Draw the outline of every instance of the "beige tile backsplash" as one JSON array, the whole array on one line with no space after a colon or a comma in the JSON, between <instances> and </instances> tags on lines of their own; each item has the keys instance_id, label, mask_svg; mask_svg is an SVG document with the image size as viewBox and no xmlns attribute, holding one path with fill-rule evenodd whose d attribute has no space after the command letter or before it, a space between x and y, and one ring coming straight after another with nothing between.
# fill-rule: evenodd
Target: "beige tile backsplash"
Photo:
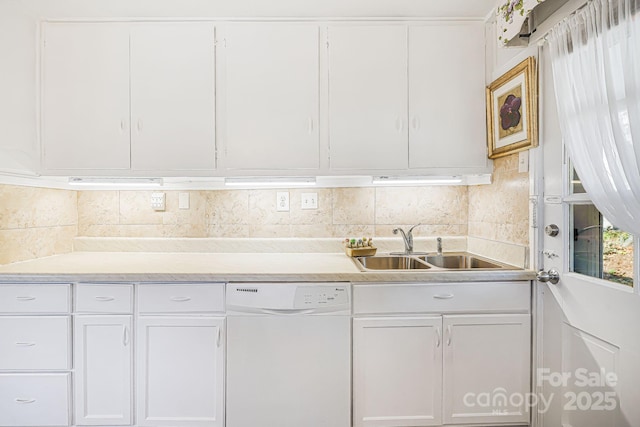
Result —
<instances>
[{"instance_id":1,"label":"beige tile backsplash","mask_svg":"<svg viewBox=\"0 0 640 427\"><path fill-rule=\"evenodd\" d=\"M271 238L294 237L392 236L394 226L406 227L422 223L413 233L417 236L469 236L523 245L528 245L528 173L517 173L518 155L495 160L494 184L479 186L457 186L308 189L290 189L290 212L276 212L276 190L244 190L190 191L190 210L178 209L178 191L166 191L166 211L156 212L150 206L151 191L69 191L0 185L0 264L71 251L72 238L77 236L98 237L262 237ZM301 210L301 194L315 191L318 195L318 210Z\"/></svg>"},{"instance_id":2,"label":"beige tile backsplash","mask_svg":"<svg viewBox=\"0 0 640 427\"><path fill-rule=\"evenodd\" d=\"M468 236L524 245L529 245L529 173L518 173L518 153L494 161L493 183L489 185L469 187L468 226Z\"/></svg>"},{"instance_id":3,"label":"beige tile backsplash","mask_svg":"<svg viewBox=\"0 0 640 427\"><path fill-rule=\"evenodd\" d=\"M72 250L73 239L78 233L77 195L75 191L71 191L4 185L0 185L0 264L8 263L68 252Z\"/></svg>"},{"instance_id":4,"label":"beige tile backsplash","mask_svg":"<svg viewBox=\"0 0 640 427\"><path fill-rule=\"evenodd\" d=\"M290 212L276 211L276 190L194 191L190 191L191 209L178 210L178 192L168 190L166 212L154 212L150 206L151 192L136 191L82 192L78 197L79 235L91 237L305 237L390 236L392 228L399 225L408 226L420 223L425 224L415 231L416 237L436 234L462 236L467 234L468 187L419 187L413 188L350 188L290 190ZM310 210L301 209L302 192L318 192L318 209Z\"/></svg>"}]
</instances>

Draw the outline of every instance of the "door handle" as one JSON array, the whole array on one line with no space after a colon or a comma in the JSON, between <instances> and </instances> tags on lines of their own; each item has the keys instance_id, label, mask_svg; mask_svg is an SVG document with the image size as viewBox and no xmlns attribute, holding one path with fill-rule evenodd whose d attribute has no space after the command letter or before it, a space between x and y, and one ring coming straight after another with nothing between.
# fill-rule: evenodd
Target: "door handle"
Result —
<instances>
[{"instance_id":1,"label":"door handle","mask_svg":"<svg viewBox=\"0 0 640 427\"><path fill-rule=\"evenodd\" d=\"M554 268L553 268L546 272L544 270L540 270L537 274L536 278L539 282L546 283L548 282L555 285L559 282L560 278L560 274L558 270Z\"/></svg>"},{"instance_id":2,"label":"door handle","mask_svg":"<svg viewBox=\"0 0 640 427\"><path fill-rule=\"evenodd\" d=\"M127 346L129 342L129 335L127 325L123 326L123 346Z\"/></svg>"},{"instance_id":3,"label":"door handle","mask_svg":"<svg viewBox=\"0 0 640 427\"><path fill-rule=\"evenodd\" d=\"M437 339L436 348L439 348L441 344L441 332L439 327L436 327L436 335Z\"/></svg>"},{"instance_id":4,"label":"door handle","mask_svg":"<svg viewBox=\"0 0 640 427\"><path fill-rule=\"evenodd\" d=\"M447 336L448 334L447 342L447 346L450 346L452 341L452 330L451 325L448 325L447 328Z\"/></svg>"}]
</instances>

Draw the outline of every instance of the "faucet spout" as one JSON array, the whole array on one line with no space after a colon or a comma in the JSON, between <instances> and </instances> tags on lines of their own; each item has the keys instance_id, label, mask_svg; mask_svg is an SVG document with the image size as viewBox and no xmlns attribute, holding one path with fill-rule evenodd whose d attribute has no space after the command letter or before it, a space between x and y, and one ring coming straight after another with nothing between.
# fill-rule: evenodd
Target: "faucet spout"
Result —
<instances>
[{"instance_id":1,"label":"faucet spout","mask_svg":"<svg viewBox=\"0 0 640 427\"><path fill-rule=\"evenodd\" d=\"M417 224L413 226L406 232L401 228L399 227L393 229L393 233L396 234L401 233L405 247L404 254L413 254L413 237L412 233L413 229L422 224Z\"/></svg>"}]
</instances>

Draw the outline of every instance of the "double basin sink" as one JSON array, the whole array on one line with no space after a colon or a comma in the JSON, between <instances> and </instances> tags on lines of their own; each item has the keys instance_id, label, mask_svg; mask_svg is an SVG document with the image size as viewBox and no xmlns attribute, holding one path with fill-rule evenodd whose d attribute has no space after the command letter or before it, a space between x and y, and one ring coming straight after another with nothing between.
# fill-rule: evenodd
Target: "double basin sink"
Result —
<instances>
[{"instance_id":1,"label":"double basin sink","mask_svg":"<svg viewBox=\"0 0 640 427\"><path fill-rule=\"evenodd\" d=\"M474 255L465 253L448 253L443 255L431 254L424 255L420 254L385 255L354 257L354 261L359 268L364 271L395 270L426 270L435 269L439 270L443 269L448 270L474 270L497 269L516 269L516 267L503 264Z\"/></svg>"}]
</instances>

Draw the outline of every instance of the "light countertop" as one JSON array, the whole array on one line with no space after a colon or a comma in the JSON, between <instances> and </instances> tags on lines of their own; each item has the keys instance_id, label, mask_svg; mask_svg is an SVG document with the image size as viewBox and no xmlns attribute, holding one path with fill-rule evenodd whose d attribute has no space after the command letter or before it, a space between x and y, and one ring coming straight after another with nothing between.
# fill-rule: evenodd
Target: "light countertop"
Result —
<instances>
[{"instance_id":1,"label":"light countertop","mask_svg":"<svg viewBox=\"0 0 640 427\"><path fill-rule=\"evenodd\" d=\"M212 282L245 281L333 281L366 282L453 282L533 280L536 274L530 270L452 271L447 270L363 272L359 270L351 259L343 253L209 253L187 252L74 252L67 254L47 257L0 266L0 282L136 282L140 281L179 282L208 281Z\"/></svg>"}]
</instances>

